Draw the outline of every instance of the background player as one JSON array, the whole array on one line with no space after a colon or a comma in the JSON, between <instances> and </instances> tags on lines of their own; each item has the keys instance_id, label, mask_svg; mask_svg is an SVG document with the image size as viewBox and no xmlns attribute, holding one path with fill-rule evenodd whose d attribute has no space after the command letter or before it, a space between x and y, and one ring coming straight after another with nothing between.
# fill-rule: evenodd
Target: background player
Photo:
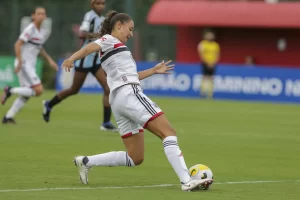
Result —
<instances>
[{"instance_id":1,"label":"background player","mask_svg":"<svg viewBox=\"0 0 300 200\"><path fill-rule=\"evenodd\" d=\"M215 35L213 32L209 31L204 33L204 40L201 41L198 45L198 53L202 61L203 77L201 85L201 95L204 96L209 97L209 98L213 96L213 79L216 69L218 61L219 63L220 53L220 48L219 44L215 41Z\"/></svg>"},{"instance_id":2,"label":"background player","mask_svg":"<svg viewBox=\"0 0 300 200\"><path fill-rule=\"evenodd\" d=\"M60 92L56 95L49 101L44 101L44 106L43 117L46 122L49 122L52 108L63 100L70 96L78 93L84 82L89 72L93 74L101 85L104 91L103 102L104 117L102 125L100 127L101 130L110 130L115 131L117 130L110 121L111 115L111 108L109 102L109 89L107 85L106 78L104 72L101 68L101 64L100 59L96 51L75 63L75 73L72 85L69 89L64 90ZM95 34L99 32L101 28L101 25L105 18L102 14L105 8L105 0L90 0L92 10L86 13L83 21L80 28L80 37L84 39L83 47L90 43Z\"/></svg>"},{"instance_id":3,"label":"background player","mask_svg":"<svg viewBox=\"0 0 300 200\"><path fill-rule=\"evenodd\" d=\"M41 7L36 7L32 14L32 18L33 22L28 25L21 34L15 45L16 60L15 61L15 71L17 74L21 87L12 88L8 86L4 87L4 92L1 103L4 105L7 99L13 94L18 94L19 96L14 102L10 109L3 118L2 123L4 124L11 123L15 123L14 117L18 111L22 108L31 96L38 96L42 94L43 90L43 86L41 83L41 81L36 72L36 64L38 55L40 54L48 61L50 66L56 70L58 70L58 66L48 54L42 46L45 43L49 36L49 32L41 26L46 17L46 12L45 8Z\"/></svg>"},{"instance_id":4,"label":"background player","mask_svg":"<svg viewBox=\"0 0 300 200\"><path fill-rule=\"evenodd\" d=\"M182 190L187 191L193 189L201 184L210 184L212 180L191 180L181 151L178 145L175 131L171 126L161 109L144 94L140 86L140 80L144 79L154 74L165 73L173 69L173 65L167 65L171 62L162 62L150 69L143 71L137 73L137 69L136 64L128 48L124 45L133 35L134 24L129 15L123 13L111 12L104 22L99 39L73 54L70 58L64 61L63 66L69 71L75 61L93 52L101 52L101 58L102 66L106 73L109 87L111 91L110 98L110 103L119 128L120 133L127 151L116 151L90 156L81 156L75 157L74 161L79 169L81 182L86 185L88 182L87 174L89 169L94 166L126 166L131 167L142 164L144 157L144 141L143 128L146 128L160 138L163 142L165 153L169 161L179 178L182 184Z\"/></svg>"}]
</instances>

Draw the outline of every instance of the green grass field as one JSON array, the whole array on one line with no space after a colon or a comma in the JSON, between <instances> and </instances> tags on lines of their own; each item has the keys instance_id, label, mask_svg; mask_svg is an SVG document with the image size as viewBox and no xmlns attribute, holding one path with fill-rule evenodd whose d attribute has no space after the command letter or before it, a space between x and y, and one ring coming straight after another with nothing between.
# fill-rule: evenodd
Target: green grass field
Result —
<instances>
[{"instance_id":1,"label":"green grass field","mask_svg":"<svg viewBox=\"0 0 300 200\"><path fill-rule=\"evenodd\" d=\"M140 166L133 168L94 168L90 173L88 186L81 185L78 179L77 170L73 164L72 160L74 156L79 154L90 155L115 150L125 150L118 133L100 132L99 127L102 117L102 105L101 96L81 94L70 98L55 108L52 114L51 123L45 124L41 117L41 100L50 97L55 93L48 91L42 98L32 98L24 109L16 118L18 124L14 126L0 126L0 199L60 200L83 199L87 200L104 199L114 199L131 200L135 199L152 200L169 199L173 200L192 199L226 200L245 199L279 200L288 199L300 199L300 106L292 105L257 103L159 98L152 98L164 111L177 131L179 142L188 166L200 163L208 165L214 172L215 183L209 191L185 193L181 191L178 179L166 159L163 150L162 143L149 132L145 132L145 162ZM1 118L12 102L11 98L5 106L0 108Z\"/></svg>"}]
</instances>

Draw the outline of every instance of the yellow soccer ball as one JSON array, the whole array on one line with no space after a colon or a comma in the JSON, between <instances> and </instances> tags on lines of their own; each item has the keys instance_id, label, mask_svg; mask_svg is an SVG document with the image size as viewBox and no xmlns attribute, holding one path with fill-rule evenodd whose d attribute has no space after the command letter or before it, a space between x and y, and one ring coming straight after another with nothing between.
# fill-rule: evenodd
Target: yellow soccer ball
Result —
<instances>
[{"instance_id":1,"label":"yellow soccer ball","mask_svg":"<svg viewBox=\"0 0 300 200\"><path fill-rule=\"evenodd\" d=\"M213 179L213 173L211 169L205 165L201 164L199 164L192 166L189 170L189 174L193 180L194 179L200 180L203 179ZM198 190L208 190L211 184L208 184L204 186L199 186Z\"/></svg>"}]
</instances>

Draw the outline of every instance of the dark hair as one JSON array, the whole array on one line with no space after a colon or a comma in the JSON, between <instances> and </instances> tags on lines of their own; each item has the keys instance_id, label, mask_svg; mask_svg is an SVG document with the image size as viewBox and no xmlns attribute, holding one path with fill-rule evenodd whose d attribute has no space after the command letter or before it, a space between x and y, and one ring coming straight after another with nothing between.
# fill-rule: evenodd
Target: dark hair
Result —
<instances>
[{"instance_id":1,"label":"dark hair","mask_svg":"<svg viewBox=\"0 0 300 200\"><path fill-rule=\"evenodd\" d=\"M35 14L38 8L39 9L45 9L45 8L41 6L39 6L35 7L32 11L32 14Z\"/></svg>"},{"instance_id":2,"label":"dark hair","mask_svg":"<svg viewBox=\"0 0 300 200\"><path fill-rule=\"evenodd\" d=\"M101 30L100 31L100 37L107 34L111 34L113 28L118 21L120 21L123 25L123 23L128 22L132 20L130 16L128 14L124 13L119 13L115 11L110 11L107 16L105 20L103 21Z\"/></svg>"}]
</instances>

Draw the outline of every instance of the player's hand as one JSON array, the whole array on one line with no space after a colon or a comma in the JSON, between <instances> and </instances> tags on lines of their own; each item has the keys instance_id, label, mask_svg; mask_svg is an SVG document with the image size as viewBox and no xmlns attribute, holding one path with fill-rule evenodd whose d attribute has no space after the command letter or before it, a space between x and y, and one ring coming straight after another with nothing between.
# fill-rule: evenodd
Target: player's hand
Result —
<instances>
[{"instance_id":1,"label":"player's hand","mask_svg":"<svg viewBox=\"0 0 300 200\"><path fill-rule=\"evenodd\" d=\"M68 59L64 60L64 61L62 65L62 66L65 70L66 72L70 72L70 69L74 66L73 61L72 61Z\"/></svg>"},{"instance_id":2,"label":"player's hand","mask_svg":"<svg viewBox=\"0 0 300 200\"><path fill-rule=\"evenodd\" d=\"M153 70L154 68L154 73L157 74L171 74L172 69L173 70L175 65L173 64L169 64L173 61L171 60L170 60L166 62L163 61L155 66L154 66Z\"/></svg>"},{"instance_id":3,"label":"player's hand","mask_svg":"<svg viewBox=\"0 0 300 200\"><path fill-rule=\"evenodd\" d=\"M22 62L19 61L17 67L15 69L15 73L17 73L21 70L22 66Z\"/></svg>"},{"instance_id":4,"label":"player's hand","mask_svg":"<svg viewBox=\"0 0 300 200\"><path fill-rule=\"evenodd\" d=\"M55 71L58 71L59 68L56 62L52 60L51 61L50 59L49 64Z\"/></svg>"}]
</instances>

